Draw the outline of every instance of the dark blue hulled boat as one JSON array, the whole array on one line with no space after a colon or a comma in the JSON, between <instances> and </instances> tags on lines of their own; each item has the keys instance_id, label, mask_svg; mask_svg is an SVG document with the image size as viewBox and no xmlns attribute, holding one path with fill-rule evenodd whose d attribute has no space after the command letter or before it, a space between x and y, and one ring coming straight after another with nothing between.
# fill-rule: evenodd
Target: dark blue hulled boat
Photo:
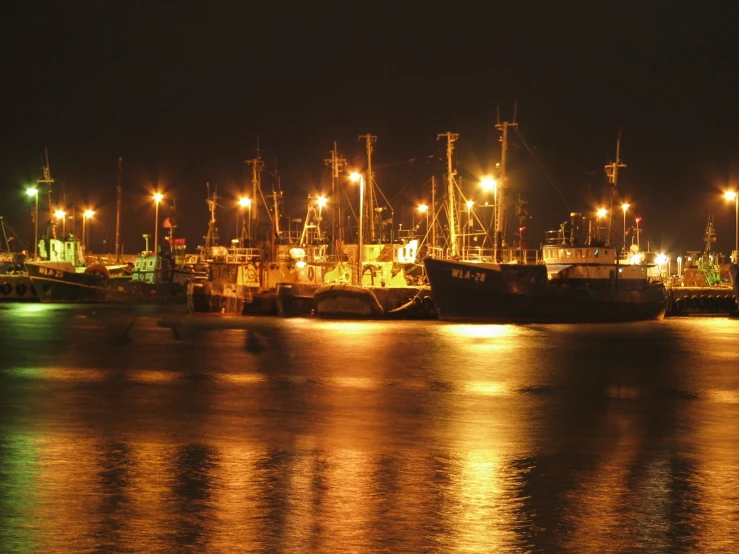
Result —
<instances>
[{"instance_id":1,"label":"dark blue hulled boat","mask_svg":"<svg viewBox=\"0 0 739 554\"><path fill-rule=\"evenodd\" d=\"M542 263L533 264L481 262L425 258L424 263L440 319L449 321L518 323L617 322L660 319L664 316L666 307L666 289L660 277L651 271L652 267L642 262L632 263L619 257L615 248L587 238L581 239L580 214L572 213L570 226L549 234L542 248Z\"/></svg>"}]
</instances>

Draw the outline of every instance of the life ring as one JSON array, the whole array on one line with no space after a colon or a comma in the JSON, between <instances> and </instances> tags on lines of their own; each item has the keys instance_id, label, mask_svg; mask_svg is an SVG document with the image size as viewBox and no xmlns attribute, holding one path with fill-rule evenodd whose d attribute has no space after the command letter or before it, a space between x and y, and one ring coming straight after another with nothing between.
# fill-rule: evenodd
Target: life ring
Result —
<instances>
[{"instance_id":1,"label":"life ring","mask_svg":"<svg viewBox=\"0 0 739 554\"><path fill-rule=\"evenodd\" d=\"M246 271L247 279L250 281L256 281L257 277L256 267L251 263L247 265Z\"/></svg>"},{"instance_id":2,"label":"life ring","mask_svg":"<svg viewBox=\"0 0 739 554\"><path fill-rule=\"evenodd\" d=\"M315 274L313 266L309 266L308 273L308 278L311 283L314 280Z\"/></svg>"},{"instance_id":3,"label":"life ring","mask_svg":"<svg viewBox=\"0 0 739 554\"><path fill-rule=\"evenodd\" d=\"M26 292L27 289L25 284L23 283L18 283L16 286L16 293L20 296L24 296Z\"/></svg>"},{"instance_id":4,"label":"life ring","mask_svg":"<svg viewBox=\"0 0 739 554\"><path fill-rule=\"evenodd\" d=\"M98 264L92 264L85 269L85 274L92 275L96 275L104 279L110 278L110 273L108 269L104 265Z\"/></svg>"},{"instance_id":5,"label":"life ring","mask_svg":"<svg viewBox=\"0 0 739 554\"><path fill-rule=\"evenodd\" d=\"M9 295L12 291L12 286L11 284L6 282L0 288L0 293L1 291L3 295Z\"/></svg>"},{"instance_id":6,"label":"life ring","mask_svg":"<svg viewBox=\"0 0 739 554\"><path fill-rule=\"evenodd\" d=\"M335 247L336 251L337 254L342 252L343 243L342 242L340 239L336 239L335 243Z\"/></svg>"}]
</instances>

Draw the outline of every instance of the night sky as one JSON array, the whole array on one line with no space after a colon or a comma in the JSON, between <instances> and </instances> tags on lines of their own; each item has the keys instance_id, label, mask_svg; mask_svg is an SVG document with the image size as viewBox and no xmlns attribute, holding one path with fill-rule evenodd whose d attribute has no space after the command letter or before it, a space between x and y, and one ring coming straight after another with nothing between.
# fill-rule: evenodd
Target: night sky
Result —
<instances>
[{"instance_id":1,"label":"night sky","mask_svg":"<svg viewBox=\"0 0 739 554\"><path fill-rule=\"evenodd\" d=\"M508 193L526 198L531 216L530 241L535 245L575 209L587 213L600 205L608 184L602 166L614 160L617 134L621 132L622 171L618 190L642 219L642 248L647 241L653 250L702 250L707 219L713 214L718 235L715 249L728 254L734 243L734 207L722 198L721 191L738 182L739 24L730 3L621 2L283 3L81 1L47 3L6 1L0 27L4 106L0 158L0 213L29 243L34 235L25 185L41 177L41 155L47 147L55 191L68 207L96 207L97 215L90 232L90 248L100 251L103 239L114 242L117 159L123 157L123 251L143 250L142 233L154 233L154 207L149 195L157 186L167 194L159 218L170 216L175 201L179 233L194 251L207 227L206 182L217 186L223 208L218 211L222 240L236 224L233 200L247 181L244 161L260 154L266 166L261 179L266 193L280 185L292 216L304 218L308 195L328 190L326 159L336 140L340 153L359 169L365 167L364 146L358 135L377 135L373 160L377 183L394 208L397 222L410 224L412 205L430 199L429 178L444 179L445 143L437 134L458 132L455 163L468 196L500 157L496 116L511 122L515 105L520 134L511 133Z\"/></svg>"}]
</instances>

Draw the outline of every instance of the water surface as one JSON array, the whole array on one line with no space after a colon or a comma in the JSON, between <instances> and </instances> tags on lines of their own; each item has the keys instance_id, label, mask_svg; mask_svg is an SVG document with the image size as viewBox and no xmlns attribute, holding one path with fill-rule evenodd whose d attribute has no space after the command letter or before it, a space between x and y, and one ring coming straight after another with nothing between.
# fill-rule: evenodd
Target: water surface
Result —
<instances>
[{"instance_id":1,"label":"water surface","mask_svg":"<svg viewBox=\"0 0 739 554\"><path fill-rule=\"evenodd\" d=\"M305 319L193 317L146 308L5 304L0 309L0 552L412 552L730 552L739 549L739 319L689 318L615 325L464 325L439 322L332 322Z\"/></svg>"}]
</instances>

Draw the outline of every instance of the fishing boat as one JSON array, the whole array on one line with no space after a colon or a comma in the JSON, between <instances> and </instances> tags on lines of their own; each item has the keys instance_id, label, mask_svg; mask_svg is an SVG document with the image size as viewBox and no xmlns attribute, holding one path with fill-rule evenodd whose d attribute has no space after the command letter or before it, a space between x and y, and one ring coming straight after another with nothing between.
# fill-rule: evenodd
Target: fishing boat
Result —
<instances>
[{"instance_id":1,"label":"fishing boat","mask_svg":"<svg viewBox=\"0 0 739 554\"><path fill-rule=\"evenodd\" d=\"M360 138L365 138L367 154L367 184L366 188L364 174L355 172L350 175L350 179L359 183L359 205L357 220L357 244L344 244L339 240L337 244L337 254L347 261L353 271L344 273L344 278L337 281L326 281L314 291L315 315L324 318L348 318L371 319L399 318L403 319L436 318L430 288L423 282L423 275L414 276L413 271L419 268L416 257L418 246L417 240L400 243L393 240L392 217L389 221L389 233L387 222L382 215L385 208L377 200L382 193L375 183L372 168L372 153L375 136L368 134Z\"/></svg>"},{"instance_id":2,"label":"fishing boat","mask_svg":"<svg viewBox=\"0 0 739 554\"><path fill-rule=\"evenodd\" d=\"M70 234L62 240L49 237L39 242L40 259L26 260L25 266L37 295L42 302L98 302L105 301L108 281L112 279L131 279L130 266L126 264L87 263L79 239Z\"/></svg>"},{"instance_id":3,"label":"fishing boat","mask_svg":"<svg viewBox=\"0 0 739 554\"><path fill-rule=\"evenodd\" d=\"M624 247L619 249L611 243L612 214L604 237L597 221L590 221L579 212L571 212L568 220L561 224L557 230L547 232L541 248L532 256L527 254L521 237L517 248L506 248L504 240L507 178L506 171L507 130L518 124L503 122L496 126L502 133L502 152L492 255L475 258L457 254L447 258L425 257L424 264L440 320L461 322L528 323L568 323L634 321L661 319L665 314L667 299L665 284L654 266ZM616 161L605 167L611 186L611 207L615 201L619 167L626 167L620 161L620 139L616 148ZM452 187L450 182L450 214L454 214Z\"/></svg>"},{"instance_id":4,"label":"fishing boat","mask_svg":"<svg viewBox=\"0 0 739 554\"><path fill-rule=\"evenodd\" d=\"M206 201L209 207L210 218L204 246L200 250L199 259L207 270L207 277L188 284L187 299L189 311L194 314L255 315L278 315L276 292L278 283L294 282L301 262L297 239L290 230L283 232L279 226L282 197L281 192L273 191L271 196L272 206L268 206L269 228L264 239L257 241L255 237L258 229L257 204L250 204L248 224L244 220L240 236L232 240L230 246L220 245L216 221L217 191L212 192L208 183L208 196ZM254 197L262 197L258 168L261 167L261 160L257 157L254 161Z\"/></svg>"},{"instance_id":5,"label":"fishing boat","mask_svg":"<svg viewBox=\"0 0 739 554\"><path fill-rule=\"evenodd\" d=\"M624 262L614 247L588 240L582 235L581 214L571 213L571 226L548 235L542 250L543 263L529 264L478 262L426 258L424 262L441 320L462 322L541 323L620 322L662 319L666 308L666 288L659 278L651 276L648 264Z\"/></svg>"},{"instance_id":6,"label":"fishing boat","mask_svg":"<svg viewBox=\"0 0 739 554\"><path fill-rule=\"evenodd\" d=\"M195 264L184 261L170 250L156 253L147 250L140 253L136 256L129 280L112 278L104 282L105 292L104 299L108 302L134 304L187 304L187 288L189 283L204 280L207 272Z\"/></svg>"},{"instance_id":7,"label":"fishing boat","mask_svg":"<svg viewBox=\"0 0 739 554\"><path fill-rule=\"evenodd\" d=\"M413 276L411 272L416 262L416 240L406 244L362 244L363 255L360 262L361 272L353 271L338 281L329 281L317 288L314 293L316 315L323 318L390 319L433 319L437 317L430 287L419 277ZM358 245L347 245L344 250L349 259L357 260ZM359 274L357 280L352 280L351 276Z\"/></svg>"},{"instance_id":8,"label":"fishing boat","mask_svg":"<svg viewBox=\"0 0 739 554\"><path fill-rule=\"evenodd\" d=\"M39 301L25 267L25 261L27 257L26 251L18 252L11 250L11 243L23 243L9 224L0 215L0 245L6 245L0 252L0 302L31 301Z\"/></svg>"},{"instance_id":9,"label":"fishing boat","mask_svg":"<svg viewBox=\"0 0 739 554\"><path fill-rule=\"evenodd\" d=\"M24 256L17 255L12 258L4 260L0 259L0 301L38 301L38 297L36 294L27 271L24 264Z\"/></svg>"},{"instance_id":10,"label":"fishing boat","mask_svg":"<svg viewBox=\"0 0 739 554\"><path fill-rule=\"evenodd\" d=\"M690 316L727 314L732 315L737 312L736 276L732 269L732 263L722 263L723 256L718 252L711 250L716 241L716 234L713 222L713 217L709 216L704 236L704 248L702 252L690 251L685 255L677 257L677 274L671 275L666 284L668 296L667 316Z\"/></svg>"},{"instance_id":11,"label":"fishing boat","mask_svg":"<svg viewBox=\"0 0 739 554\"><path fill-rule=\"evenodd\" d=\"M136 255L133 262L112 262L99 258L85 258L79 240L72 234L63 240L51 239L40 242L41 260L25 261L27 272L40 301L47 303L90 303L163 304L186 303L187 283L204 276L189 265L179 264L171 251L152 252L147 249Z\"/></svg>"}]
</instances>

